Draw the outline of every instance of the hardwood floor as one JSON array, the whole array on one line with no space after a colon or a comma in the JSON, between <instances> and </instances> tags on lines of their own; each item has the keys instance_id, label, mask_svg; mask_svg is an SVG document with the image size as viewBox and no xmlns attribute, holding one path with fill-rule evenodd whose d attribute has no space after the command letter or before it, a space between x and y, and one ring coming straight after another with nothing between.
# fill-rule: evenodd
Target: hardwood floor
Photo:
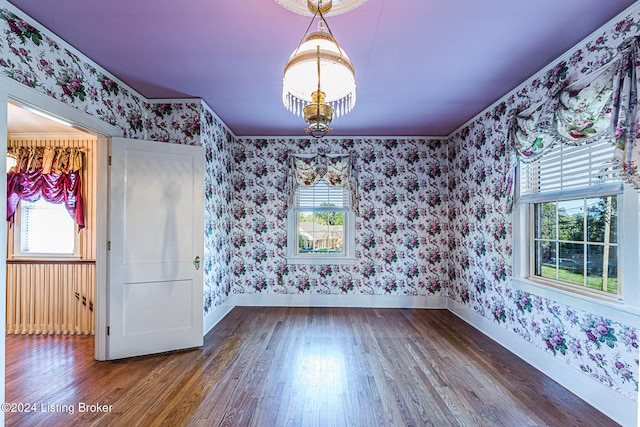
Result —
<instances>
[{"instance_id":1,"label":"hardwood floor","mask_svg":"<svg viewBox=\"0 0 640 427\"><path fill-rule=\"evenodd\" d=\"M81 426L85 425L136 426L330 426L610 426L614 422L446 310L319 308L268 308L236 307L205 338L204 348L113 362L93 361L93 338L61 336L7 336L6 402L36 404L35 413L6 412L7 426ZM88 409L105 409L109 412L92 412ZM103 406L91 408L82 404Z\"/></svg>"}]
</instances>

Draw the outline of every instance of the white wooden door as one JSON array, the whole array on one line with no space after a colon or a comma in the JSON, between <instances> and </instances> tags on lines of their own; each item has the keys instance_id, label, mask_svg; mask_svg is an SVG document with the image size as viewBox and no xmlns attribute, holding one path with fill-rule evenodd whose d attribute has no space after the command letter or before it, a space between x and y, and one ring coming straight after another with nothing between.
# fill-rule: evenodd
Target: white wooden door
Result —
<instances>
[{"instance_id":1,"label":"white wooden door","mask_svg":"<svg viewBox=\"0 0 640 427\"><path fill-rule=\"evenodd\" d=\"M201 346L203 342L203 273L199 261L202 257L204 236L204 149L200 147L117 138L112 138L110 160L109 254L107 358L116 359Z\"/></svg>"}]
</instances>

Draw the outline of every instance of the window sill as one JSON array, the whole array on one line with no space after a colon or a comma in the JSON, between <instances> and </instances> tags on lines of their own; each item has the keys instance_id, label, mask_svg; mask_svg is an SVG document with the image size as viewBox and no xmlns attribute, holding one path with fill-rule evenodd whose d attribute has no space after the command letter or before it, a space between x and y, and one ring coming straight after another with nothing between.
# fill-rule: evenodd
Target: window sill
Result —
<instances>
[{"instance_id":1,"label":"window sill","mask_svg":"<svg viewBox=\"0 0 640 427\"><path fill-rule=\"evenodd\" d=\"M523 280L536 284L540 286L553 288L567 293L571 295L575 295L599 301L617 304L624 304L624 300L621 296L591 289L586 287L574 286L556 280L540 277L529 277Z\"/></svg>"},{"instance_id":2,"label":"window sill","mask_svg":"<svg viewBox=\"0 0 640 427\"><path fill-rule=\"evenodd\" d=\"M555 302L583 310L628 325L636 325L640 319L640 310L636 307L625 305L624 301L614 296L610 297L577 292L573 290L566 290L564 287L532 280L527 278L520 278L510 277L514 290L520 290L527 292L546 298Z\"/></svg>"},{"instance_id":3,"label":"window sill","mask_svg":"<svg viewBox=\"0 0 640 427\"><path fill-rule=\"evenodd\" d=\"M6 264L95 264L97 261L76 257L78 258L10 258L6 260Z\"/></svg>"},{"instance_id":4,"label":"window sill","mask_svg":"<svg viewBox=\"0 0 640 427\"><path fill-rule=\"evenodd\" d=\"M351 257L343 257L321 256L313 256L305 257L300 256L296 257L287 257L287 264L295 264L318 265L354 265L357 258Z\"/></svg>"},{"instance_id":5,"label":"window sill","mask_svg":"<svg viewBox=\"0 0 640 427\"><path fill-rule=\"evenodd\" d=\"M34 261L72 261L83 260L82 256L78 255L68 254L70 255L52 254L21 254L17 255L14 255L6 260L23 261L21 260Z\"/></svg>"}]
</instances>

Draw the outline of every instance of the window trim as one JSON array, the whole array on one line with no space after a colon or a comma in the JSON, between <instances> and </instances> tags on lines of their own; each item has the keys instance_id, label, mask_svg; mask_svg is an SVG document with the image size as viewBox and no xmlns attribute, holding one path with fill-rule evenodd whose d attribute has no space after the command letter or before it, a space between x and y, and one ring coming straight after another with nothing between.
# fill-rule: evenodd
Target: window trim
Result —
<instances>
[{"instance_id":1,"label":"window trim","mask_svg":"<svg viewBox=\"0 0 640 427\"><path fill-rule=\"evenodd\" d=\"M519 202L528 204L567 200L585 197L597 197L623 193L624 189L624 182L614 182L616 183L597 184L589 187L560 191L558 191L521 195Z\"/></svg>"},{"instance_id":2,"label":"window trim","mask_svg":"<svg viewBox=\"0 0 640 427\"><path fill-rule=\"evenodd\" d=\"M538 194L533 196L543 195L546 197L539 197L525 198L525 202L528 206L527 219L530 228L528 237L529 245L529 277L533 280L551 284L556 287L565 288L589 295L593 294L604 299L612 299L617 300L622 299L622 291L620 286L618 286L618 292L615 294L601 290L589 288L584 285L573 284L563 281L533 274L531 270L535 264L535 247L536 241L548 239L535 239L535 205L550 202L560 202L570 200L582 200L592 198L611 196L616 196L620 204L622 197L623 183L617 183L613 184L601 184L586 188L561 192ZM578 241L577 244L599 246L600 242L588 242L585 235L583 242ZM615 242L615 247L619 258L620 249L619 242ZM621 225L618 220L617 236L621 235L620 230ZM557 241L553 239L549 239L551 241ZM595 191L587 191L593 189Z\"/></svg>"},{"instance_id":3,"label":"window trim","mask_svg":"<svg viewBox=\"0 0 640 427\"><path fill-rule=\"evenodd\" d=\"M339 207L320 207L314 208L293 206L288 210L287 221L287 264L294 264L325 265L351 265L355 264L355 214L352 207L351 195L345 186L343 191L347 191L347 198L348 202L347 206ZM339 210L344 212L344 222L343 226L344 242L343 240L344 248L343 254L325 255L309 254L300 254L297 249L298 245L298 212L303 211L326 211L328 210Z\"/></svg>"},{"instance_id":4,"label":"window trim","mask_svg":"<svg viewBox=\"0 0 640 427\"><path fill-rule=\"evenodd\" d=\"M557 300L566 299L568 294L591 301L608 304L634 312L640 312L640 284L633 285L634 278L640 277L640 211L640 193L629 184L621 183L603 184L562 192L561 198L559 192L519 196L519 188L516 184L516 205L513 211L513 231L512 236L514 252L512 260L513 282L547 289L550 294L557 296ZM534 203L553 200L563 200L581 197L595 197L610 194L618 194L618 284L620 290L618 295L607 294L603 291L591 290L549 279L532 276L531 271L533 255L532 239L534 231L533 216ZM521 173L518 166L517 174Z\"/></svg>"},{"instance_id":5,"label":"window trim","mask_svg":"<svg viewBox=\"0 0 640 427\"><path fill-rule=\"evenodd\" d=\"M16 209L14 225L11 229L13 244L11 259L20 260L75 260L82 259L80 232L77 230L77 226L74 222L74 252L67 254L47 253L25 252L21 252L21 241L22 209L22 201L20 201L18 208Z\"/></svg>"}]
</instances>

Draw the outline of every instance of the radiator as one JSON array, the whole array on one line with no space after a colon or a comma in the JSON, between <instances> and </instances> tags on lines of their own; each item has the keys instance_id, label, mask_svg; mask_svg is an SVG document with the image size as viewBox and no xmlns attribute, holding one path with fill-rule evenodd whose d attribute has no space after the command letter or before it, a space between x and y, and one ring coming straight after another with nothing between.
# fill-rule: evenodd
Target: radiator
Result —
<instances>
[{"instance_id":1,"label":"radiator","mask_svg":"<svg viewBox=\"0 0 640 427\"><path fill-rule=\"evenodd\" d=\"M64 334L93 335L95 331L94 307L95 295L95 263L43 264L7 263L6 334Z\"/></svg>"}]
</instances>

